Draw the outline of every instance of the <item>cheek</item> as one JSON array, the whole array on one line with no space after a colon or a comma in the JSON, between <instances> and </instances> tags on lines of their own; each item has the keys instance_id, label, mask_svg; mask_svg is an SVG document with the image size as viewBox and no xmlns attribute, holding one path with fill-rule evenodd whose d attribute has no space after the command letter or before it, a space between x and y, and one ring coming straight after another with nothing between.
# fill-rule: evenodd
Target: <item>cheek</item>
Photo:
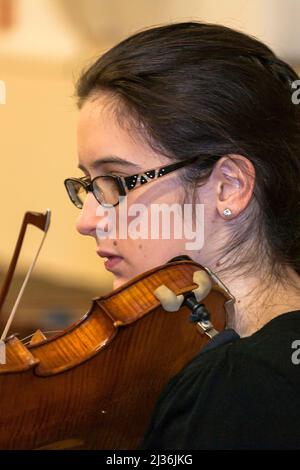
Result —
<instances>
[{"instance_id":1,"label":"cheek","mask_svg":"<svg viewBox=\"0 0 300 470\"><path fill-rule=\"evenodd\" d=\"M124 248L124 255L126 259L126 263L129 271L139 274L153 268L166 263L175 256L185 254L185 240L150 240L137 240L129 242Z\"/></svg>"},{"instance_id":2,"label":"cheek","mask_svg":"<svg viewBox=\"0 0 300 470\"><path fill-rule=\"evenodd\" d=\"M117 238L122 239L122 234L126 233L127 237L132 240L142 239L147 241L148 245L151 241L155 242L159 241L163 243L169 240L175 242L179 239L184 238L184 210L183 205L178 202L178 194L176 199L174 194L168 194L165 196L161 196L153 202L149 204L144 204L141 200L125 205L119 206L116 221Z\"/></svg>"},{"instance_id":3,"label":"cheek","mask_svg":"<svg viewBox=\"0 0 300 470\"><path fill-rule=\"evenodd\" d=\"M172 190L162 193L161 188L158 197L151 197L151 203L144 204L143 198L150 195L146 191L146 187L144 194L137 199L133 200L134 193L127 198L127 203L118 206L118 212L116 222L116 237L118 242L120 254L124 257L124 263L121 275L124 277L129 278L168 262L172 258L185 253L185 242L182 215L182 207L179 203L179 187L175 190L173 185ZM176 217L172 211L171 205L176 205L175 211ZM126 238L120 235L126 231Z\"/></svg>"}]
</instances>

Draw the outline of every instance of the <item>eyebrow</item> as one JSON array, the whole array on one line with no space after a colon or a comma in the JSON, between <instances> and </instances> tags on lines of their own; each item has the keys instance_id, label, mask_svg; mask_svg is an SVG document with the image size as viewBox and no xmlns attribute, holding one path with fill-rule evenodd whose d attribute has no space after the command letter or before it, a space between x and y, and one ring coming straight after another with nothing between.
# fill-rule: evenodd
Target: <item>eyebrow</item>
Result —
<instances>
[{"instance_id":1,"label":"eyebrow","mask_svg":"<svg viewBox=\"0 0 300 470\"><path fill-rule=\"evenodd\" d=\"M117 156L113 155L109 155L95 160L91 163L91 169L95 170L96 169L103 165L111 164L115 164L120 165L125 168L128 168L141 169L140 165L136 164L136 163L125 160ZM87 169L80 163L77 167L83 171L87 171Z\"/></svg>"}]
</instances>

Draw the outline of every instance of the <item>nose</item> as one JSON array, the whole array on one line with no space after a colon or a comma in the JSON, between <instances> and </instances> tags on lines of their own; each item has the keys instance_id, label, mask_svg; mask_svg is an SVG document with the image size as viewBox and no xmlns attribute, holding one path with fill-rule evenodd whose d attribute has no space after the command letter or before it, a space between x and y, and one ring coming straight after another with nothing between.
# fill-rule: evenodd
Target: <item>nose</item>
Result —
<instances>
[{"instance_id":1,"label":"nose","mask_svg":"<svg viewBox=\"0 0 300 470\"><path fill-rule=\"evenodd\" d=\"M96 228L99 221L99 216L97 216L97 209L99 204L95 199L93 195L89 193L86 198L83 205L80 215L77 220L76 224L76 228L79 233L83 235L93 236L96 237Z\"/></svg>"}]
</instances>

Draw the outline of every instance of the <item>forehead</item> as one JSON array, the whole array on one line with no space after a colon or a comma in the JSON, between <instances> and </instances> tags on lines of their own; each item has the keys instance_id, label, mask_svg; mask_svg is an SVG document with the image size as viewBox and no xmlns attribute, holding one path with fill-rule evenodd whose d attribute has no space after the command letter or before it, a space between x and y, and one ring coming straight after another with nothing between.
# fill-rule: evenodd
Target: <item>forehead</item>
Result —
<instances>
[{"instance_id":1,"label":"forehead","mask_svg":"<svg viewBox=\"0 0 300 470\"><path fill-rule=\"evenodd\" d=\"M157 156L153 151L134 130L130 124L130 120L126 125L126 115L123 119L122 126L118 123L115 113L116 109L113 100L105 95L101 95L96 98L88 99L83 105L79 112L77 133L79 160L87 167L95 160L107 155L115 155L127 161L131 161L145 166L151 156L157 161Z\"/></svg>"},{"instance_id":2,"label":"forehead","mask_svg":"<svg viewBox=\"0 0 300 470\"><path fill-rule=\"evenodd\" d=\"M87 138L96 137L96 135L101 135L102 139L107 134L119 135L125 132L121 129L116 120L115 113L116 109L112 100L104 95L100 95L96 97L88 99L83 105L79 112L78 125L78 133L79 137ZM126 138L126 131L124 136Z\"/></svg>"}]
</instances>

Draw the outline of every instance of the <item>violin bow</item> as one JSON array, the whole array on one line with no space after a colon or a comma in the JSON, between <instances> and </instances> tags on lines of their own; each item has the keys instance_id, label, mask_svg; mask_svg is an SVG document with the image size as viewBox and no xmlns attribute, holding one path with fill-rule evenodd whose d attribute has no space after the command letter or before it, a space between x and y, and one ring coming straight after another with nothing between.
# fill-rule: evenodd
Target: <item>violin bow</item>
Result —
<instances>
[{"instance_id":1,"label":"violin bow","mask_svg":"<svg viewBox=\"0 0 300 470\"><path fill-rule=\"evenodd\" d=\"M30 224L42 230L44 233L43 237L32 262L28 270L12 310L0 339L1 341L5 339L15 315L30 276L33 270L39 255L47 234L50 223L51 212L48 208L45 213L38 213L29 211L25 213L14 252L2 289L0 295L0 312L1 312L10 287L24 239L27 227Z\"/></svg>"}]
</instances>

